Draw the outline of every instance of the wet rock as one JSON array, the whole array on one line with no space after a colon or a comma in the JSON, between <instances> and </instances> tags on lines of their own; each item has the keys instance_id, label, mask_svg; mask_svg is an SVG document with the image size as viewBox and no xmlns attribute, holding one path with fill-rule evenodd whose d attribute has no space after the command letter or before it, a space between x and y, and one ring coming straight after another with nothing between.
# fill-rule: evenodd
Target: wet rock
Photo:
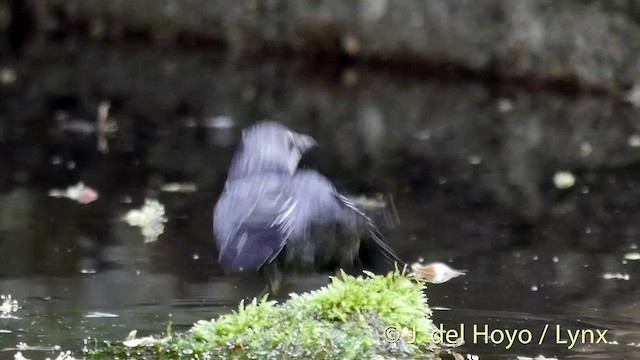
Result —
<instances>
[{"instance_id":1,"label":"wet rock","mask_svg":"<svg viewBox=\"0 0 640 360\"><path fill-rule=\"evenodd\" d=\"M107 23L114 28L148 32L151 37L162 43L175 41L181 33L194 37L223 40L236 49L259 49L268 44L300 50L307 49L345 53L352 56L388 59L413 60L420 59L438 63L454 63L473 70L495 70L508 77L538 77L548 79L575 79L584 84L604 88L617 88L640 80L640 65L636 55L640 49L640 26L637 2L614 2L606 0L552 2L493 0L470 4L466 1L437 0L426 2L418 0L399 2L385 0L344 2L307 0L292 2L281 0L265 3L252 0L169 2L159 0L142 2L87 0L74 0L65 3L64 10L68 17L77 21L91 24L92 33L103 34ZM40 17L46 19L51 16L40 10Z\"/></svg>"}]
</instances>

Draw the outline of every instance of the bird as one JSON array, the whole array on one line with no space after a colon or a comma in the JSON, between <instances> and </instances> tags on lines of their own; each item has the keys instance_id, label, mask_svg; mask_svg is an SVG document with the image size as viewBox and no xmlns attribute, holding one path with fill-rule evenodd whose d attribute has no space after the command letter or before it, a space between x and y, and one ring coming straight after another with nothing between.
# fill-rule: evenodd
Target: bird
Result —
<instances>
[{"instance_id":1,"label":"bird","mask_svg":"<svg viewBox=\"0 0 640 360\"><path fill-rule=\"evenodd\" d=\"M214 208L213 217L213 231L219 253L218 260L225 273L260 272L268 284L263 292L278 295L284 272L332 271L353 270L382 263L385 267L402 263L398 256L383 240L380 232L367 214L348 198L337 191L331 181L315 170L298 168L302 155L319 144L311 136L295 132L275 120L263 120L243 130L241 140L233 156L223 191Z\"/></svg>"}]
</instances>

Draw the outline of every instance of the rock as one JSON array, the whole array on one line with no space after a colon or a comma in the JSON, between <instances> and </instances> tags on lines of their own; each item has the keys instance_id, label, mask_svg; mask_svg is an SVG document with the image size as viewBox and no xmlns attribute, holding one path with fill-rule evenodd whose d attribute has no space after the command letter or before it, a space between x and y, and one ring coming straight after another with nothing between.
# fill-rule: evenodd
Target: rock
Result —
<instances>
[{"instance_id":1,"label":"rock","mask_svg":"<svg viewBox=\"0 0 640 360\"><path fill-rule=\"evenodd\" d=\"M640 50L640 6L637 1L577 0L557 2L518 0L493 0L473 2L463 0L401 1L378 0L374 1L302 0L293 2L281 0L267 2L226 0L222 1L195 0L190 2L157 0L135 1L72 0L64 3L67 16L77 22L101 25L91 27L102 29L108 22L115 29L129 29L146 32L163 42L175 40L178 34L224 41L237 50L258 49L274 45L299 51L307 49L336 53L341 52L357 57L408 61L424 60L434 63L448 63L479 71L490 70L507 77L534 77L553 80L573 79L584 85L602 88L619 88L623 85L640 81L640 63L636 55ZM38 11L44 22L52 17L45 11Z\"/></svg>"},{"instance_id":2,"label":"rock","mask_svg":"<svg viewBox=\"0 0 640 360\"><path fill-rule=\"evenodd\" d=\"M164 337L127 338L124 342L106 342L86 350L87 359L93 360L117 358L130 358L133 351L135 359L154 359L160 357L175 359L207 358L216 359L249 359L318 358L363 359L399 357L406 358L436 359L429 347L437 340L432 337L437 330L431 319L431 313L423 293L424 283L417 277L396 271L385 275L374 275L368 272L365 277L353 277L343 273L328 286L313 292L301 294L290 294L291 298L282 304L271 301L254 299L250 304L241 303L237 311L209 321L200 320L185 334L168 334Z\"/></svg>"}]
</instances>

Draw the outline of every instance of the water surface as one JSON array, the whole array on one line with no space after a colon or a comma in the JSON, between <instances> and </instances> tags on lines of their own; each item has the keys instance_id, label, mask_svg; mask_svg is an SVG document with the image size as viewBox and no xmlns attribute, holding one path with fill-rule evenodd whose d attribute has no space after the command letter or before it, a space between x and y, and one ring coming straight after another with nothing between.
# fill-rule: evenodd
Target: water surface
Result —
<instances>
[{"instance_id":1,"label":"water surface","mask_svg":"<svg viewBox=\"0 0 640 360\"><path fill-rule=\"evenodd\" d=\"M18 299L22 308L10 319L0 319L0 347L14 347L18 342L80 350L85 338L122 339L134 328L141 335L163 332L170 322L177 330L230 311L241 299L258 295L263 285L258 276L225 276L218 265L211 230L212 208L224 184L226 168L242 127L263 118L278 118L296 130L314 135L321 146L304 159L303 166L316 168L332 179L341 190L353 194L392 193L402 225L386 232L387 240L406 261L441 261L468 271L468 275L428 289L430 306L438 308L433 318L447 330L466 325L466 344L457 351L487 359L542 355L566 359L632 359L640 356L639 285L640 261L624 260L625 254L636 252L640 234L638 212L640 151L632 139L640 129L636 111L620 102L588 95L569 95L545 91L525 91L505 85L490 87L473 81L400 75L353 64L343 67L309 61L231 58L218 51L171 51L134 45L113 46L71 40L35 42L19 60L3 53L0 66L15 71L16 79L0 86L0 292ZM127 211L141 206L145 198L157 199L166 206L167 226L157 241L145 244L139 230L119 220ZM532 344L475 344L472 328L487 325L489 329L531 331ZM118 132L108 139L109 153L98 152L92 125L100 102L109 101ZM606 339L619 344L557 344L556 329L608 330ZM98 191L100 199L87 205L47 196L50 188L63 188L81 181ZM283 292L304 291L327 284L325 275L289 278ZM557 171L570 171L576 178L575 186L558 190L552 180ZM195 183L197 192L171 193L160 191L164 183ZM215 128L217 116L232 118L235 128ZM628 275L629 280L604 279L606 274ZM541 345L537 343L546 324L550 330Z\"/></svg>"}]
</instances>

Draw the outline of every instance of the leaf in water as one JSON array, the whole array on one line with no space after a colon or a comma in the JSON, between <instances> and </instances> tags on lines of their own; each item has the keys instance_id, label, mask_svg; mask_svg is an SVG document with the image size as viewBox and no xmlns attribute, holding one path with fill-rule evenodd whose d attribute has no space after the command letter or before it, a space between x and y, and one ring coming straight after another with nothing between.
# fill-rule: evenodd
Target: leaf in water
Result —
<instances>
[{"instance_id":1,"label":"leaf in water","mask_svg":"<svg viewBox=\"0 0 640 360\"><path fill-rule=\"evenodd\" d=\"M631 277L627 274L617 273L606 273L604 274L603 275L603 279L608 280L614 279L619 280L629 280L630 278Z\"/></svg>"},{"instance_id":2,"label":"leaf in water","mask_svg":"<svg viewBox=\"0 0 640 360\"><path fill-rule=\"evenodd\" d=\"M130 211L121 219L130 225L133 226L139 227L145 239L145 243L154 242L164 231L164 225L168 220L165 216L165 208L161 203L153 199L145 199L144 207Z\"/></svg>"},{"instance_id":3,"label":"leaf in water","mask_svg":"<svg viewBox=\"0 0 640 360\"><path fill-rule=\"evenodd\" d=\"M92 188L85 186L83 182L79 182L78 184L71 186L64 190L60 189L53 189L49 190L49 197L59 198L64 197L75 201L81 204L87 204L97 200L99 196L96 190Z\"/></svg>"},{"instance_id":4,"label":"leaf in water","mask_svg":"<svg viewBox=\"0 0 640 360\"><path fill-rule=\"evenodd\" d=\"M635 261L636 260L640 260L640 253L636 252L631 252L633 253L629 253L625 254L624 258L627 260L631 260Z\"/></svg>"},{"instance_id":5,"label":"leaf in water","mask_svg":"<svg viewBox=\"0 0 640 360\"><path fill-rule=\"evenodd\" d=\"M123 345L127 347L151 346L155 345L155 344L157 340L150 336L148 337L128 340L123 342Z\"/></svg>"},{"instance_id":6,"label":"leaf in water","mask_svg":"<svg viewBox=\"0 0 640 360\"><path fill-rule=\"evenodd\" d=\"M566 171L559 171L554 175L553 180L554 185L559 189L568 189L574 186L576 180L575 175L570 172Z\"/></svg>"},{"instance_id":7,"label":"leaf in water","mask_svg":"<svg viewBox=\"0 0 640 360\"><path fill-rule=\"evenodd\" d=\"M451 268L447 265L443 263L437 262L424 265L417 262L410 265L413 272L430 282L436 284L440 284L448 281L452 279L466 274L466 271L462 270L458 270Z\"/></svg>"}]
</instances>

